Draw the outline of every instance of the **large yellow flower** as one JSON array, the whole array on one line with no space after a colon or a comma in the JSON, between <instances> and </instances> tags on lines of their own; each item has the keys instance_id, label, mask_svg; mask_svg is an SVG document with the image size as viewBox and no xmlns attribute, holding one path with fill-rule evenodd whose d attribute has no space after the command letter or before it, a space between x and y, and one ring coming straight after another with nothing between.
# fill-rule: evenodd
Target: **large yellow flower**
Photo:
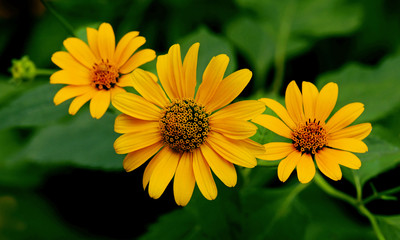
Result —
<instances>
[{"instance_id":1,"label":"large yellow flower","mask_svg":"<svg viewBox=\"0 0 400 240\"><path fill-rule=\"evenodd\" d=\"M247 121L262 113L266 107L260 102L253 100L242 101L226 106L239 95L251 79L252 73L247 69L239 70L223 78L229 59L226 55L222 54L212 58L203 75L203 80L195 95L196 79L196 73L199 43L195 43L191 46L182 64L180 48L178 44L172 46L167 54L157 57L157 71L163 89L143 70L137 69L132 74L134 87L143 97L130 93L123 93L116 95L113 100L113 105L123 113L116 118L115 125L115 131L124 134L115 141L114 146L117 153L122 154L128 153L124 160L123 164L126 171L131 171L142 165L150 158L155 155L146 167L143 178L143 188L148 186L149 196L158 199L174 176L173 190L177 205L185 206L189 202L196 182L203 196L210 200L215 199L217 195L217 189L211 171L228 187L236 186L237 176L234 164L245 167L251 168L257 165L255 153L264 153L263 146L249 139L257 130L257 126Z\"/></svg>"},{"instance_id":2,"label":"large yellow flower","mask_svg":"<svg viewBox=\"0 0 400 240\"><path fill-rule=\"evenodd\" d=\"M264 98L259 100L278 115L280 119L269 115L260 115L251 120L284 137L290 139L292 143L282 142L276 142L264 144L267 153L256 157L266 160L276 160L283 159L278 165L278 177L282 182L286 181L292 172L296 168L299 181L303 183L309 182L315 176L315 160L320 171L328 177L334 180L340 180L342 176L340 165L354 169L359 169L361 165L359 158L350 152L363 153L369 150L362 140L370 134L372 128L370 123L357 124L349 127L361 114L364 110L364 105L360 103L352 103L343 107L338 111L326 122L336 103L338 92L338 85L332 82L325 85L320 92L311 82L302 82L302 94L293 80L287 87L285 98L286 109L275 100Z\"/></svg>"},{"instance_id":3,"label":"large yellow flower","mask_svg":"<svg viewBox=\"0 0 400 240\"><path fill-rule=\"evenodd\" d=\"M72 116L90 99L90 112L93 118L101 118L109 107L111 97L117 93L126 91L121 87L131 86L131 78L126 75L138 67L156 58L155 52L150 49L145 49L133 54L137 49L143 45L146 41L144 37L138 36L139 32L135 31L129 32L119 41L117 46L115 46L115 37L111 25L107 23L102 23L98 30L91 28L87 28L87 37L89 45L77 38L69 38L64 41L64 45L68 52L60 51L53 54L52 61L62 69L53 74L50 78L50 83L55 84L69 84L57 92L54 98L54 103L57 105L71 98L76 97L71 103L69 108L69 112Z\"/></svg>"}]
</instances>

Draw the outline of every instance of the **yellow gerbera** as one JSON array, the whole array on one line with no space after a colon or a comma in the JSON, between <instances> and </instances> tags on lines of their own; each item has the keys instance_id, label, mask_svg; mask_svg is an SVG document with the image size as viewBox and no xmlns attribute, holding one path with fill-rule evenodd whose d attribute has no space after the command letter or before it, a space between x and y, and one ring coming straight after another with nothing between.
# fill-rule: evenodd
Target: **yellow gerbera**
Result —
<instances>
[{"instance_id":1,"label":"yellow gerbera","mask_svg":"<svg viewBox=\"0 0 400 240\"><path fill-rule=\"evenodd\" d=\"M50 78L50 83L55 84L69 84L57 92L54 98L54 103L57 105L71 98L76 97L71 103L69 108L69 112L72 116L90 99L90 112L93 118L101 118L109 107L111 97L117 93L126 91L121 87L132 86L131 78L126 75L138 67L156 58L155 52L150 49L145 49L133 54L136 50L144 44L146 40L143 36L138 36L139 32L135 31L129 32L119 41L115 48L115 36L111 25L107 23L102 23L98 30L91 28L87 28L87 37L89 45L77 38L68 38L63 43L68 52L60 51L53 54L52 61L62 69L54 73Z\"/></svg>"},{"instance_id":2,"label":"yellow gerbera","mask_svg":"<svg viewBox=\"0 0 400 240\"><path fill-rule=\"evenodd\" d=\"M283 159L278 165L278 177L282 182L286 181L292 172L296 168L299 181L303 183L309 182L315 176L315 166L313 160L315 160L320 171L328 177L334 180L340 180L342 176L340 165L354 169L359 169L361 165L359 158L351 152L362 153L368 151L367 145L361 141L370 134L372 128L370 122L347 127L359 117L364 110L364 105L360 103L352 103L343 107L338 111L326 122L334 107L338 96L338 85L332 82L325 85L320 92L311 82L302 82L302 94L293 80L287 87L285 98L286 110L281 104L274 100L265 98L259 100L277 114L281 119L265 114L255 117L252 121L259 124L281 136L291 139L291 143L277 142L265 144L266 154L256 156L264 160L276 160Z\"/></svg>"},{"instance_id":3,"label":"yellow gerbera","mask_svg":"<svg viewBox=\"0 0 400 240\"><path fill-rule=\"evenodd\" d=\"M228 56L222 54L212 58L203 75L203 80L195 95L196 79L196 73L199 43L194 43L188 51L182 64L180 48L178 44L172 46L167 54L157 57L157 71L163 89L143 70L137 69L132 74L134 80L132 85L143 97L130 93L123 93L116 95L113 100L113 105L123 113L116 118L115 125L115 131L123 134L113 143L117 154L128 154L125 158L123 164L126 171L132 171L154 156L145 169L143 180L144 189L149 185L148 190L151 197L156 199L160 197L174 176L173 188L176 204L184 206L189 202L196 182L203 196L211 201L217 197L217 189L210 168L214 173L226 186L231 187L236 186L237 176L234 164L245 167L251 168L257 165L255 153L264 153L263 146L249 139L257 130L257 126L247 121L262 113L265 109L264 104L254 100L242 101L226 106L238 96L251 79L252 73L247 69L238 70L223 79L229 60Z\"/></svg>"}]
</instances>

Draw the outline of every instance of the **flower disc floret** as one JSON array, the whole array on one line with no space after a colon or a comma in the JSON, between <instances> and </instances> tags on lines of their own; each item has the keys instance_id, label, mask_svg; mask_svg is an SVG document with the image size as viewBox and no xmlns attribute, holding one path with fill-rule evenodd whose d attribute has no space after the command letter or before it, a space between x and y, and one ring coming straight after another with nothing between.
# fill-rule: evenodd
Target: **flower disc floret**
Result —
<instances>
[{"instance_id":1,"label":"flower disc floret","mask_svg":"<svg viewBox=\"0 0 400 240\"><path fill-rule=\"evenodd\" d=\"M304 124L299 125L293 132L292 135L292 142L295 148L299 151L303 153L311 154L315 154L326 146L327 142L327 135L325 129L320 122L321 121L316 122L316 120L312 121L310 119Z\"/></svg>"},{"instance_id":2,"label":"flower disc floret","mask_svg":"<svg viewBox=\"0 0 400 240\"><path fill-rule=\"evenodd\" d=\"M104 89L105 90L109 90L115 86L117 84L119 77L118 69L112 64L109 63L108 58L107 61L102 60L100 63L95 63L91 72L92 84L94 86L98 89L100 90Z\"/></svg>"}]
</instances>

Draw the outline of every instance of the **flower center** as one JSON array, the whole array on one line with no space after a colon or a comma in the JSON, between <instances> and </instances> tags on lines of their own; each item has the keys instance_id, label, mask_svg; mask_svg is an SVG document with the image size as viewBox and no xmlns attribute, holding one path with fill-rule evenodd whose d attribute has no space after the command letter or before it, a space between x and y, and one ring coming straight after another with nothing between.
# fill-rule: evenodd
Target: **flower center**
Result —
<instances>
[{"instance_id":1,"label":"flower center","mask_svg":"<svg viewBox=\"0 0 400 240\"><path fill-rule=\"evenodd\" d=\"M200 106L195 103L193 99L189 98L185 99L175 99L165 108L163 117L159 121L161 133L165 144L166 144L172 149L178 152L190 152L199 147L204 143L210 130L209 123L208 114L203 106Z\"/></svg>"},{"instance_id":2,"label":"flower center","mask_svg":"<svg viewBox=\"0 0 400 240\"><path fill-rule=\"evenodd\" d=\"M312 121L309 118L308 122L297 127L297 129L293 131L292 138L292 142L295 148L302 153L315 154L324 147L326 146L327 142L327 136L325 128L321 125L319 121L317 123L316 120Z\"/></svg>"},{"instance_id":3,"label":"flower center","mask_svg":"<svg viewBox=\"0 0 400 240\"><path fill-rule=\"evenodd\" d=\"M110 64L108 60L105 63L103 59L100 63L95 63L91 72L92 85L98 89L101 90L103 89L108 90L114 87L117 82L118 82L119 74L117 69L114 65Z\"/></svg>"}]
</instances>

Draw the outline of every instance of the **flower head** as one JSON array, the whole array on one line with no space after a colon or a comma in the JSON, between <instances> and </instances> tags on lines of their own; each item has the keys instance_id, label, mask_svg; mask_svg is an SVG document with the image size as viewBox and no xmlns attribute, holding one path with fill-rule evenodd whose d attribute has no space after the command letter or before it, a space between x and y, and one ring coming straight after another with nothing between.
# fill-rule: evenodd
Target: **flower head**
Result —
<instances>
[{"instance_id":1,"label":"flower head","mask_svg":"<svg viewBox=\"0 0 400 240\"><path fill-rule=\"evenodd\" d=\"M153 198L160 198L170 181L174 178L173 188L176 204L184 206L189 202L196 183L205 198L211 200L216 198L217 190L211 170L228 187L236 186L237 176L234 164L251 168L257 165L255 153L264 153L263 146L249 139L257 130L257 126L247 121L265 111L265 104L252 100L238 102L226 106L238 96L251 79L252 73L246 69L239 70L224 78L229 59L226 55L222 54L212 58L203 75L203 80L195 95L197 62L199 45L197 42L191 46L182 64L180 48L178 44L172 46L167 54L157 57L157 73L163 88L159 85L143 70L137 69L132 74L133 80L133 86L142 96L129 93L116 94L113 100L113 105L123 113L116 118L114 131L124 134L115 141L114 146L117 153L122 154L128 153L123 162L124 168L128 171L132 171L154 156L145 169L143 180L143 188L148 187L149 195Z\"/></svg>"},{"instance_id":2,"label":"flower head","mask_svg":"<svg viewBox=\"0 0 400 240\"><path fill-rule=\"evenodd\" d=\"M72 116L90 99L90 112L93 118L101 118L109 107L110 100L115 93L125 92L124 87L132 85L131 79L127 74L143 64L153 60L156 56L154 51L150 49L145 49L135 53L136 50L143 45L146 41L144 37L138 36L139 32L134 31L128 33L115 45L115 37L111 25L107 23L102 23L98 30L91 28L87 28L87 33L88 45L83 41L77 38L69 38L64 41L64 45L68 52L60 51L53 54L52 61L62 69L53 74L50 78L50 83L55 84L69 84L57 92L54 98L54 103L57 105L71 98L76 98L70 103L69 112Z\"/></svg>"},{"instance_id":3,"label":"flower head","mask_svg":"<svg viewBox=\"0 0 400 240\"><path fill-rule=\"evenodd\" d=\"M287 87L285 98L286 109L275 100L264 98L259 100L278 115L280 119L269 115L260 115L251 120L284 137L290 139L292 143L284 142L275 142L265 144L266 153L256 157L265 160L276 160L283 159L278 165L278 177L282 182L286 181L296 167L299 182L306 183L313 179L315 172L314 160L320 171L328 177L334 180L340 180L342 176L340 165L354 169L359 169L361 165L359 158L350 152L363 153L369 150L362 140L370 134L372 128L370 123L364 123L350 126L361 114L364 110L364 105L360 103L351 103L343 107L327 120L335 105L338 95L338 85L332 82L325 85L320 92L311 82L302 82L302 94L294 80Z\"/></svg>"}]
</instances>

